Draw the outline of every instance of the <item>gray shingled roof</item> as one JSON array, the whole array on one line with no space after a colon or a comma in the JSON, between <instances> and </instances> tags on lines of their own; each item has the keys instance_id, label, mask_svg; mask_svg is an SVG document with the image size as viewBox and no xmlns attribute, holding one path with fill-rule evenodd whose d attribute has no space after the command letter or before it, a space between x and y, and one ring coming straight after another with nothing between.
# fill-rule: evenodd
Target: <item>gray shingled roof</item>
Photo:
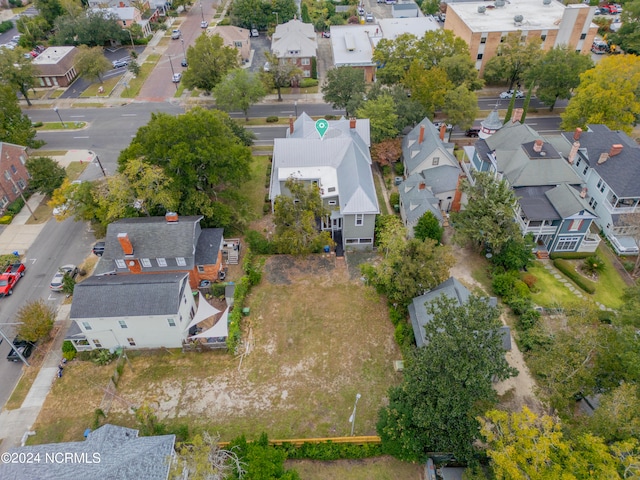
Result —
<instances>
[{"instance_id":1,"label":"gray shingled roof","mask_svg":"<svg viewBox=\"0 0 640 480\"><path fill-rule=\"evenodd\" d=\"M562 219L545 194L548 190L555 187L545 186L540 187L522 187L513 190L518 199L519 204L525 215L530 221L538 221L546 220L550 221Z\"/></svg>"},{"instance_id":2,"label":"gray shingled roof","mask_svg":"<svg viewBox=\"0 0 640 480\"><path fill-rule=\"evenodd\" d=\"M195 265L211 265L216 263L223 239L224 228L206 228L201 230L197 242L195 254Z\"/></svg>"},{"instance_id":3,"label":"gray shingled roof","mask_svg":"<svg viewBox=\"0 0 640 480\"><path fill-rule=\"evenodd\" d=\"M428 118L425 118L403 138L402 146L403 160L409 174L415 173L415 171L425 159L438 149L440 156L445 157L440 164L458 165L458 161L449 150L450 144L444 143L439 137L439 131ZM425 126L424 138L422 144L418 143L420 132L420 127Z\"/></svg>"},{"instance_id":4,"label":"gray shingled roof","mask_svg":"<svg viewBox=\"0 0 640 480\"><path fill-rule=\"evenodd\" d=\"M10 452L30 454L35 458L39 454L40 462L30 463L8 463L0 462L0 478L27 480L50 480L71 479L96 480L167 480L172 458L174 454L175 435L139 437L138 430L107 424L90 433L85 441L27 446L11 449ZM55 460L66 453L74 454L81 460L69 462ZM52 457L51 461L44 460Z\"/></svg>"},{"instance_id":5,"label":"gray shingled roof","mask_svg":"<svg viewBox=\"0 0 640 480\"><path fill-rule=\"evenodd\" d=\"M203 216L182 216L175 222L168 223L164 217L143 217L122 219L108 225L105 240L105 252L96 266L95 275L99 275L115 272L128 272L127 268L119 269L115 263L115 259L125 259L120 243L117 238L118 234L123 233L127 234L134 248L134 257L138 259L147 258L151 260L151 267L145 267L144 272L161 272L169 270L178 270L185 271L192 270L195 264L196 246L201 233L200 222ZM156 258L165 258L167 267L159 267ZM204 261L198 264L213 264L217 259L217 252L208 263ZM186 265L177 265L176 257L184 258ZM199 254L199 259L204 260L205 250Z\"/></svg>"},{"instance_id":6,"label":"gray shingled roof","mask_svg":"<svg viewBox=\"0 0 640 480\"><path fill-rule=\"evenodd\" d=\"M579 139L580 147L579 155L590 167L595 169L598 174L615 193L620 198L629 198L640 197L640 183L638 179L640 175L640 148L634 140L622 131L613 131L604 125L588 125L588 131L583 131ZM620 144L624 146L622 152L601 164L597 163L602 153L608 153L614 144ZM574 143L573 137L574 132L562 132L563 137L567 140L569 147Z\"/></svg>"},{"instance_id":7,"label":"gray shingled roof","mask_svg":"<svg viewBox=\"0 0 640 480\"><path fill-rule=\"evenodd\" d=\"M420 174L413 174L398 186L398 190L400 197L402 206L406 220L409 224L413 224L428 211L431 211L441 224L443 220L439 207L439 199L435 197L430 187L426 185L424 177ZM425 183L425 188L420 190L419 186L421 183Z\"/></svg>"},{"instance_id":8,"label":"gray shingled roof","mask_svg":"<svg viewBox=\"0 0 640 480\"><path fill-rule=\"evenodd\" d=\"M585 199L581 198L577 189L566 184L561 184L545 193L546 196L562 218L567 218L582 212L587 212L591 214L593 218L598 217L591 209Z\"/></svg>"},{"instance_id":9,"label":"gray shingled roof","mask_svg":"<svg viewBox=\"0 0 640 480\"><path fill-rule=\"evenodd\" d=\"M131 274L96 276L91 277L80 283L76 284L70 314L71 319L119 317L121 316L168 315L174 315L178 312L182 292L184 288L189 288L188 279L188 273L149 274Z\"/></svg>"},{"instance_id":10,"label":"gray shingled roof","mask_svg":"<svg viewBox=\"0 0 640 480\"><path fill-rule=\"evenodd\" d=\"M493 109L487 117L487 118L481 121L481 125L486 128L492 130L498 130L503 127L503 122L500 118L497 109Z\"/></svg>"}]
</instances>

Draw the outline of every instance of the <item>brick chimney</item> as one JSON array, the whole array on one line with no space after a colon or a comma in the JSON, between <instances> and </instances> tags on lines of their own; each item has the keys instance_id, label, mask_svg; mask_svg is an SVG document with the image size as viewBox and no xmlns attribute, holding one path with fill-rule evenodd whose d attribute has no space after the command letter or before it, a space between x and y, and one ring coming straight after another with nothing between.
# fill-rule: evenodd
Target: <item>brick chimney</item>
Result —
<instances>
[{"instance_id":1,"label":"brick chimney","mask_svg":"<svg viewBox=\"0 0 640 480\"><path fill-rule=\"evenodd\" d=\"M605 162L609 159L609 153L605 152L603 152L600 156L598 160L597 159L597 164L601 164Z\"/></svg>"},{"instance_id":2,"label":"brick chimney","mask_svg":"<svg viewBox=\"0 0 640 480\"><path fill-rule=\"evenodd\" d=\"M573 144L568 156L568 162L569 164L573 164L576 156L580 147L580 143L576 140Z\"/></svg>"},{"instance_id":3,"label":"brick chimney","mask_svg":"<svg viewBox=\"0 0 640 480\"><path fill-rule=\"evenodd\" d=\"M355 129L356 127L356 117L350 117L350 129Z\"/></svg>"},{"instance_id":4,"label":"brick chimney","mask_svg":"<svg viewBox=\"0 0 640 480\"><path fill-rule=\"evenodd\" d=\"M179 218L177 213L175 212L166 212L165 217L165 221L168 223L177 223Z\"/></svg>"},{"instance_id":5,"label":"brick chimney","mask_svg":"<svg viewBox=\"0 0 640 480\"><path fill-rule=\"evenodd\" d=\"M122 248L124 255L133 255L134 250L131 242L129 238L127 233L120 233L116 236Z\"/></svg>"},{"instance_id":6,"label":"brick chimney","mask_svg":"<svg viewBox=\"0 0 640 480\"><path fill-rule=\"evenodd\" d=\"M427 187L426 186L425 182L423 182L419 183L419 187L418 185L419 190L423 190Z\"/></svg>"},{"instance_id":7,"label":"brick chimney","mask_svg":"<svg viewBox=\"0 0 640 480\"><path fill-rule=\"evenodd\" d=\"M584 199L585 198L586 198L588 190L586 187L583 187L580 193L580 197Z\"/></svg>"},{"instance_id":8,"label":"brick chimney","mask_svg":"<svg viewBox=\"0 0 640 480\"><path fill-rule=\"evenodd\" d=\"M521 122L521 121L524 111L522 108L515 108L513 111L511 120L515 123L516 122Z\"/></svg>"},{"instance_id":9,"label":"brick chimney","mask_svg":"<svg viewBox=\"0 0 640 480\"><path fill-rule=\"evenodd\" d=\"M419 133L418 144L422 144L422 143L424 140L425 127L424 125L420 125L420 129Z\"/></svg>"},{"instance_id":10,"label":"brick chimney","mask_svg":"<svg viewBox=\"0 0 640 480\"><path fill-rule=\"evenodd\" d=\"M445 137L447 126L444 122L440 127L439 136L440 140L443 141Z\"/></svg>"},{"instance_id":11,"label":"brick chimney","mask_svg":"<svg viewBox=\"0 0 640 480\"><path fill-rule=\"evenodd\" d=\"M294 130L294 120L292 115L290 115L289 118L289 133L292 134L293 134Z\"/></svg>"},{"instance_id":12,"label":"brick chimney","mask_svg":"<svg viewBox=\"0 0 640 480\"><path fill-rule=\"evenodd\" d=\"M582 133L582 129L580 127L576 127L573 138L576 142L577 141L579 140Z\"/></svg>"},{"instance_id":13,"label":"brick chimney","mask_svg":"<svg viewBox=\"0 0 640 480\"><path fill-rule=\"evenodd\" d=\"M544 144L543 140L539 139L537 139L534 144L533 149L534 152L538 153L542 152L542 149Z\"/></svg>"},{"instance_id":14,"label":"brick chimney","mask_svg":"<svg viewBox=\"0 0 640 480\"><path fill-rule=\"evenodd\" d=\"M623 149L623 145L621 144L613 144L609 152L609 156L612 157L617 155L621 153Z\"/></svg>"}]
</instances>

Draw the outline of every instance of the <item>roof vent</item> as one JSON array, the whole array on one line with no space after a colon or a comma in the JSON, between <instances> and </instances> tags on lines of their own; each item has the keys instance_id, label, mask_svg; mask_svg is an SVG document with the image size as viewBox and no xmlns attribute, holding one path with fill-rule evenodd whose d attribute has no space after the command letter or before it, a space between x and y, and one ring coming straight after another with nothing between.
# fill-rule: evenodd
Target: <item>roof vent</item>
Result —
<instances>
[{"instance_id":1,"label":"roof vent","mask_svg":"<svg viewBox=\"0 0 640 480\"><path fill-rule=\"evenodd\" d=\"M505 0L495 0L495 6L498 7L504 7L505 5Z\"/></svg>"},{"instance_id":2,"label":"roof vent","mask_svg":"<svg viewBox=\"0 0 640 480\"><path fill-rule=\"evenodd\" d=\"M515 16L514 17L514 21L517 25L518 24L522 23L523 19L523 16L521 15L517 15Z\"/></svg>"},{"instance_id":3,"label":"roof vent","mask_svg":"<svg viewBox=\"0 0 640 480\"><path fill-rule=\"evenodd\" d=\"M543 0L543 5L549 5L551 4L551 0Z\"/></svg>"},{"instance_id":4,"label":"roof vent","mask_svg":"<svg viewBox=\"0 0 640 480\"><path fill-rule=\"evenodd\" d=\"M484 14L486 11L486 7L483 5L477 7L477 12L481 14Z\"/></svg>"}]
</instances>

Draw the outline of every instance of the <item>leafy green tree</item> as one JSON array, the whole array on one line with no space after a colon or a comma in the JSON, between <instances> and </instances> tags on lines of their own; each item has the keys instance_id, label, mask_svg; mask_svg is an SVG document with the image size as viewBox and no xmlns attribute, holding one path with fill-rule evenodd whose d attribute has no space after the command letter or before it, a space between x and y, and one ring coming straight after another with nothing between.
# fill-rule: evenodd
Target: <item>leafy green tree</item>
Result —
<instances>
[{"instance_id":1,"label":"leafy green tree","mask_svg":"<svg viewBox=\"0 0 640 480\"><path fill-rule=\"evenodd\" d=\"M294 79L300 76L302 72L296 65L288 62L280 62L276 55L266 53L265 55L270 64L270 68L268 72L263 72L263 80L269 89L276 88L278 95L278 101L282 101L281 90L284 87L289 87Z\"/></svg>"},{"instance_id":2,"label":"leafy green tree","mask_svg":"<svg viewBox=\"0 0 640 480\"><path fill-rule=\"evenodd\" d=\"M439 67L433 67L427 70L422 67L418 61L413 61L402 82L410 90L412 99L420 104L429 115L433 116L438 109L444 106L445 102L445 95L453 86L447 78L446 73Z\"/></svg>"},{"instance_id":3,"label":"leafy green tree","mask_svg":"<svg viewBox=\"0 0 640 480\"><path fill-rule=\"evenodd\" d=\"M640 429L640 398L637 384L623 382L612 389L601 394L599 406L586 421L585 430L603 438L608 443L627 440L636 437Z\"/></svg>"},{"instance_id":4,"label":"leafy green tree","mask_svg":"<svg viewBox=\"0 0 640 480\"><path fill-rule=\"evenodd\" d=\"M229 448L237 453L238 457L245 466L245 471L242 475L235 466L234 475L228 478L240 480L300 480L299 474L294 470L285 470L286 453L269 445L267 434L263 433L255 442L248 443L243 436L232 441Z\"/></svg>"},{"instance_id":5,"label":"leafy green tree","mask_svg":"<svg viewBox=\"0 0 640 480\"><path fill-rule=\"evenodd\" d=\"M377 427L385 452L406 461L425 461L429 452L452 452L458 461L470 460L474 452L473 444L478 435L479 423L475 417L485 411L487 405L495 404L497 398L492 382L493 378L503 380L517 373L506 363L501 337L496 332L502 325L498 308L490 306L486 299L471 295L465 304L459 305L457 300L442 295L425 306L432 319L425 327L426 343L423 347L411 350L405 359L402 385L389 389L389 406L380 409Z\"/></svg>"},{"instance_id":6,"label":"leafy green tree","mask_svg":"<svg viewBox=\"0 0 640 480\"><path fill-rule=\"evenodd\" d=\"M495 56L488 61L484 70L484 79L491 83L497 83L504 82L508 84L508 88L512 89L515 83L523 77L526 72L539 62L543 54L540 39L530 40L523 44L520 40L520 32L515 32L509 34L505 40L498 48Z\"/></svg>"},{"instance_id":7,"label":"leafy green tree","mask_svg":"<svg viewBox=\"0 0 640 480\"><path fill-rule=\"evenodd\" d=\"M403 232L400 238L393 229L387 240L379 240L380 248L387 251L386 256L376 265L364 265L363 272L365 277L371 285L375 286L378 292L385 295L391 303L405 306L409 304L413 298L438 285L449 277L449 271L455 262L449 247L439 246L435 240L429 239L422 240L414 239L406 240Z\"/></svg>"},{"instance_id":8,"label":"leafy green tree","mask_svg":"<svg viewBox=\"0 0 640 480\"><path fill-rule=\"evenodd\" d=\"M102 75L106 72L112 69L112 65L104 55L102 47L88 47L85 45L80 45L75 60L76 69L79 75L91 81L96 80L96 79L101 83L103 82Z\"/></svg>"},{"instance_id":9,"label":"leafy green tree","mask_svg":"<svg viewBox=\"0 0 640 480\"><path fill-rule=\"evenodd\" d=\"M125 38L120 25L119 20L116 14L100 10L88 10L78 15L72 15L68 14L57 18L55 22L55 32L54 41L61 45L86 45L92 47L98 46L101 47L111 41L118 41Z\"/></svg>"},{"instance_id":10,"label":"leafy green tree","mask_svg":"<svg viewBox=\"0 0 640 480\"><path fill-rule=\"evenodd\" d=\"M44 301L40 299L23 305L18 312L16 318L16 322L20 323L17 329L17 336L25 341L36 342L47 337L50 333L53 327L56 315L56 310Z\"/></svg>"},{"instance_id":11,"label":"leafy green tree","mask_svg":"<svg viewBox=\"0 0 640 480\"><path fill-rule=\"evenodd\" d=\"M624 10L620 16L622 24L618 32L609 34L609 40L614 44L619 46L624 52L636 55L640 54L640 1L636 0L625 3Z\"/></svg>"},{"instance_id":12,"label":"leafy green tree","mask_svg":"<svg viewBox=\"0 0 640 480\"><path fill-rule=\"evenodd\" d=\"M440 244L444 230L439 221L432 212L428 211L421 216L414 228L414 237L424 241L427 238L434 240Z\"/></svg>"},{"instance_id":13,"label":"leafy green tree","mask_svg":"<svg viewBox=\"0 0 640 480\"><path fill-rule=\"evenodd\" d=\"M188 478L192 480L204 480L230 478L234 471L240 475L245 475L244 464L236 452L237 448L223 449L218 446L219 439L205 433L196 435L187 443L179 443L176 448L177 452L176 461L172 463L169 479L174 480Z\"/></svg>"},{"instance_id":14,"label":"leafy green tree","mask_svg":"<svg viewBox=\"0 0 640 480\"><path fill-rule=\"evenodd\" d=\"M31 121L27 115L23 114L19 106L16 91L12 86L6 85L0 85L0 141L25 146L32 148L39 148L44 142L35 139L36 131L33 127Z\"/></svg>"},{"instance_id":15,"label":"leafy green tree","mask_svg":"<svg viewBox=\"0 0 640 480\"><path fill-rule=\"evenodd\" d=\"M604 124L613 130L622 130L630 134L640 114L640 100L637 93L640 88L640 57L633 55L617 55L604 57L593 69L588 70L581 75L581 81L562 116L562 129L571 131L577 127L585 128L587 124Z\"/></svg>"},{"instance_id":16,"label":"leafy green tree","mask_svg":"<svg viewBox=\"0 0 640 480\"><path fill-rule=\"evenodd\" d=\"M418 58L425 69L429 69L434 66L439 66L445 69L442 63L446 59L458 56L469 58L469 48L467 43L462 39L456 36L452 30L438 29L426 31L422 38L418 39L416 45Z\"/></svg>"},{"instance_id":17,"label":"leafy green tree","mask_svg":"<svg viewBox=\"0 0 640 480\"><path fill-rule=\"evenodd\" d=\"M464 210L451 213L451 220L455 228L454 239L457 243L472 242L478 246L490 248L492 253L499 253L511 239L522 239L522 233L514 220L516 200L514 193L505 180L496 181L491 173L478 171L475 175L475 185L465 180L462 185L462 191L467 194L468 200Z\"/></svg>"},{"instance_id":18,"label":"leafy green tree","mask_svg":"<svg viewBox=\"0 0 640 480\"><path fill-rule=\"evenodd\" d=\"M270 12L267 12L265 8L266 2L259 0L237 0L233 2L231 9L231 18L232 24L246 28L266 28L270 16ZM270 11L271 9L270 3L268 7Z\"/></svg>"},{"instance_id":19,"label":"leafy green tree","mask_svg":"<svg viewBox=\"0 0 640 480\"><path fill-rule=\"evenodd\" d=\"M525 237L515 237L508 240L499 251L490 258L493 265L501 267L508 271L513 270L517 271L524 269L532 263L534 259L532 251L534 246L533 238L530 234Z\"/></svg>"},{"instance_id":20,"label":"leafy green tree","mask_svg":"<svg viewBox=\"0 0 640 480\"><path fill-rule=\"evenodd\" d=\"M29 185L34 190L49 196L58 188L59 188L66 177L66 170L58 164L55 160L47 157L32 157L26 160L25 165L30 176Z\"/></svg>"},{"instance_id":21,"label":"leafy green tree","mask_svg":"<svg viewBox=\"0 0 640 480\"><path fill-rule=\"evenodd\" d=\"M540 62L534 67L531 75L536 79L537 87L536 94L539 99L549 106L549 110L553 111L557 99L571 99L573 90L580 84L580 75L587 70L594 67L590 57L569 49L563 45L554 48L546 53Z\"/></svg>"},{"instance_id":22,"label":"leafy green tree","mask_svg":"<svg viewBox=\"0 0 640 480\"><path fill-rule=\"evenodd\" d=\"M63 275L63 279L62 290L66 295L72 295L75 287L76 281L74 277L72 277L69 273L65 271Z\"/></svg>"},{"instance_id":23,"label":"leafy green tree","mask_svg":"<svg viewBox=\"0 0 640 480\"><path fill-rule=\"evenodd\" d=\"M565 439L562 432L561 424L550 416L545 415L538 417L525 406L521 412L509 413L497 410L490 411L480 420L482 425L481 433L485 438L488 445L487 453L491 461L492 469L497 480L509 480L519 478L534 480L543 480L553 478L571 480L592 478L607 479L620 479L617 469L620 463L601 438L588 434L572 439Z\"/></svg>"},{"instance_id":24,"label":"leafy green tree","mask_svg":"<svg viewBox=\"0 0 640 480\"><path fill-rule=\"evenodd\" d=\"M259 78L249 73L244 69L237 69L228 74L214 89L214 94L217 106L225 110L234 110L239 109L243 111L245 115L245 119L249 121L248 112L251 105L264 98L265 94L263 83Z\"/></svg>"},{"instance_id":25,"label":"leafy green tree","mask_svg":"<svg viewBox=\"0 0 640 480\"><path fill-rule=\"evenodd\" d=\"M373 53L373 61L379 65L376 75L377 80L382 83L388 85L398 84L404 77L409 68L412 59L416 57L417 53L417 49L416 45L417 39L414 35L406 33L399 35L394 40L384 38L379 41Z\"/></svg>"},{"instance_id":26,"label":"leafy green tree","mask_svg":"<svg viewBox=\"0 0 640 480\"><path fill-rule=\"evenodd\" d=\"M225 123L230 129L233 133L240 141L243 145L248 146L252 146L256 136L251 130L247 129L243 126L237 121L231 118L226 118Z\"/></svg>"},{"instance_id":27,"label":"leafy green tree","mask_svg":"<svg viewBox=\"0 0 640 480\"><path fill-rule=\"evenodd\" d=\"M383 95L373 100L369 100L364 103L362 107L358 109L356 113L359 118L368 118L370 122L371 142L378 143L386 139L393 138L398 135L397 125L397 116L395 112L395 107L393 102L393 98L389 95Z\"/></svg>"},{"instance_id":28,"label":"leafy green tree","mask_svg":"<svg viewBox=\"0 0 640 480\"><path fill-rule=\"evenodd\" d=\"M238 51L234 47L225 46L222 38L218 35L208 36L202 33L196 40L194 44L187 49L187 58L189 67L184 74L183 81L187 88L192 88L197 87L207 92L211 92L217 84L221 82L228 72L238 67L239 63Z\"/></svg>"},{"instance_id":29,"label":"leafy green tree","mask_svg":"<svg viewBox=\"0 0 640 480\"><path fill-rule=\"evenodd\" d=\"M448 78L454 85L465 86L468 90L473 91L480 90L484 85L484 80L478 78L478 73L473 62L468 54L457 54L450 57L445 57L439 62L439 66L446 72Z\"/></svg>"},{"instance_id":30,"label":"leafy green tree","mask_svg":"<svg viewBox=\"0 0 640 480\"><path fill-rule=\"evenodd\" d=\"M346 114L348 117L351 112L347 108L354 97L358 95L362 95L365 91L365 82L362 70L349 67L339 67L328 70L327 74L327 78L325 83L322 87L323 98L325 102L330 103L334 109L343 108L347 109Z\"/></svg>"},{"instance_id":31,"label":"leafy green tree","mask_svg":"<svg viewBox=\"0 0 640 480\"><path fill-rule=\"evenodd\" d=\"M448 91L444 94L444 104L442 110L446 116L449 123L459 126L462 130L466 130L472 126L479 113L478 100L476 93L470 90L465 85L461 85L456 88Z\"/></svg>"},{"instance_id":32,"label":"leafy green tree","mask_svg":"<svg viewBox=\"0 0 640 480\"><path fill-rule=\"evenodd\" d=\"M21 49L11 50L3 49L0 59L0 79L4 85L8 85L20 91L29 106L32 105L28 96L28 90L33 88L35 84L35 78L36 70L30 59L25 58Z\"/></svg>"},{"instance_id":33,"label":"leafy green tree","mask_svg":"<svg viewBox=\"0 0 640 480\"><path fill-rule=\"evenodd\" d=\"M40 15L34 16L22 16L16 20L16 28L22 34L19 45L25 48L34 48L37 44L39 42L47 39L51 28L46 19Z\"/></svg>"},{"instance_id":34,"label":"leafy green tree","mask_svg":"<svg viewBox=\"0 0 640 480\"><path fill-rule=\"evenodd\" d=\"M34 4L38 11L40 16L45 19L48 25L49 29L54 26L56 19L65 14L64 9L62 4L60 0L35 0Z\"/></svg>"},{"instance_id":35,"label":"leafy green tree","mask_svg":"<svg viewBox=\"0 0 640 480\"><path fill-rule=\"evenodd\" d=\"M126 68L136 76L140 74L141 68L137 61L135 59L131 59L131 60Z\"/></svg>"},{"instance_id":36,"label":"leafy green tree","mask_svg":"<svg viewBox=\"0 0 640 480\"><path fill-rule=\"evenodd\" d=\"M124 171L129 161L139 159L148 164L160 167L166 177L172 180L171 190L178 195L178 205L176 209L182 215L202 214L205 218L205 225L228 227L241 225L248 217L247 204L239 188L250 178L251 153L228 125L228 115L218 110L205 110L197 108L178 117L162 113L153 114L149 123L139 129L130 146L121 152L118 162L120 171Z\"/></svg>"},{"instance_id":37,"label":"leafy green tree","mask_svg":"<svg viewBox=\"0 0 640 480\"><path fill-rule=\"evenodd\" d=\"M302 254L319 252L323 246L333 244L330 234L325 231L317 231L317 219L329 214L323 204L318 186L307 184L290 177L285 183L285 188L290 194L281 194L275 199L274 208L275 237L274 242L279 253L292 254Z\"/></svg>"}]
</instances>

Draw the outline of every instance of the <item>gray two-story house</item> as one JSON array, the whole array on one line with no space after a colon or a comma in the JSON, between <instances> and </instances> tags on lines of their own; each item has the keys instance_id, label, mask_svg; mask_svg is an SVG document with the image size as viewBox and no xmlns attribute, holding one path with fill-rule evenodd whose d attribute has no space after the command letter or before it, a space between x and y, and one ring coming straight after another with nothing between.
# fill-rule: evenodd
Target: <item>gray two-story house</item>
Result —
<instances>
[{"instance_id":1,"label":"gray two-story house","mask_svg":"<svg viewBox=\"0 0 640 480\"><path fill-rule=\"evenodd\" d=\"M330 215L319 220L320 228L330 232L334 241L344 249L353 250L373 247L375 220L379 210L371 167L369 119L342 119L328 122L329 126L322 139L316 129L315 122L304 112L295 122L291 119L286 138L278 138L274 140L273 160L269 192L269 197L273 205L278 195L288 195L284 185L289 178L293 178L318 185L324 205L330 210Z\"/></svg>"}]
</instances>

